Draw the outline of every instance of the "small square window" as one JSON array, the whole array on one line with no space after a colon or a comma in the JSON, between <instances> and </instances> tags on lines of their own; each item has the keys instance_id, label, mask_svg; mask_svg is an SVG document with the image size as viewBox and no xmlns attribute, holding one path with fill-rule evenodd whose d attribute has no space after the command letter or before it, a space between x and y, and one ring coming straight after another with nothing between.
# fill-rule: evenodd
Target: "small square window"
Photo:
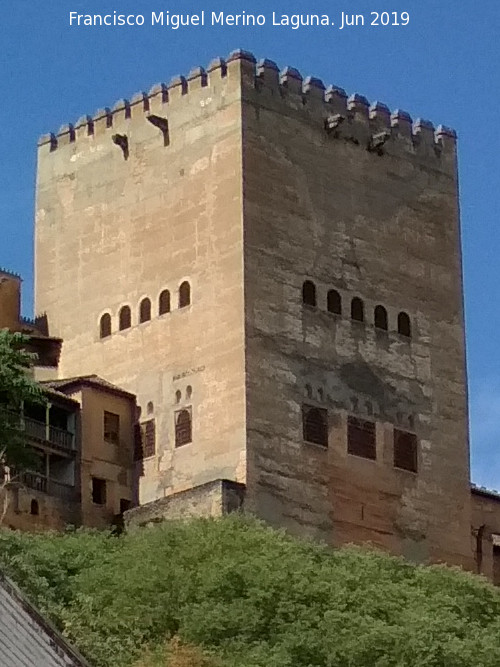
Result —
<instances>
[{"instance_id":1,"label":"small square window","mask_svg":"<svg viewBox=\"0 0 500 667\"><path fill-rule=\"evenodd\" d=\"M417 436L413 433L408 432L397 429L394 429L394 466L398 468L413 472L417 472L418 468L418 443Z\"/></svg>"},{"instance_id":2,"label":"small square window","mask_svg":"<svg viewBox=\"0 0 500 667\"><path fill-rule=\"evenodd\" d=\"M100 505L106 505L106 480L92 477L92 499L93 503Z\"/></svg>"},{"instance_id":3,"label":"small square window","mask_svg":"<svg viewBox=\"0 0 500 667\"><path fill-rule=\"evenodd\" d=\"M104 414L103 426L104 432L104 440L109 443L118 444L119 442L119 421L120 423L119 415L109 412L105 411Z\"/></svg>"},{"instance_id":4,"label":"small square window","mask_svg":"<svg viewBox=\"0 0 500 667\"><path fill-rule=\"evenodd\" d=\"M375 423L349 416L348 419L347 445L348 453L364 458L376 460L376 442Z\"/></svg>"}]
</instances>

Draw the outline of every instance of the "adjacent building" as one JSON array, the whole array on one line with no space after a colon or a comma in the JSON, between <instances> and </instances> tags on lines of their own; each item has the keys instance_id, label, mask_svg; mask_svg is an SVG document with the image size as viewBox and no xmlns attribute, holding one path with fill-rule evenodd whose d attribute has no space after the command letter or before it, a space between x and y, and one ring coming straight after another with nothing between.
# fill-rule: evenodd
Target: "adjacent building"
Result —
<instances>
[{"instance_id":1,"label":"adjacent building","mask_svg":"<svg viewBox=\"0 0 500 667\"><path fill-rule=\"evenodd\" d=\"M68 525L104 528L120 522L123 512L135 504L134 479L134 459L136 408L135 396L94 375L66 380L40 380L46 399L44 404L25 405L19 414L13 415L28 438L35 456L30 470L21 472L8 471L8 495L2 525L23 530L62 529ZM44 334L44 324L20 318L20 278L3 270L0 274L0 327L26 334L28 338L27 349L36 354L35 375L40 378L56 375L62 341Z\"/></svg>"}]
</instances>

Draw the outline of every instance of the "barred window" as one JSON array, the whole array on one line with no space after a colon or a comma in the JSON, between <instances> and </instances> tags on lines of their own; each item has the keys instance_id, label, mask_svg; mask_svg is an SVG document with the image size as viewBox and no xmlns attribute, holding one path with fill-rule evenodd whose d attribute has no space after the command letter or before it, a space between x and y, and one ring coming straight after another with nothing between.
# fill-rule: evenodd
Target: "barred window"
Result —
<instances>
[{"instance_id":1,"label":"barred window","mask_svg":"<svg viewBox=\"0 0 500 667\"><path fill-rule=\"evenodd\" d=\"M327 298L327 311L336 314L341 315L342 308L341 295L335 290L333 289L328 291Z\"/></svg>"},{"instance_id":2,"label":"barred window","mask_svg":"<svg viewBox=\"0 0 500 667\"><path fill-rule=\"evenodd\" d=\"M309 306L316 307L316 289L315 284L311 281L307 280L303 283L302 292L302 300L303 304Z\"/></svg>"},{"instance_id":3,"label":"barred window","mask_svg":"<svg viewBox=\"0 0 500 667\"><path fill-rule=\"evenodd\" d=\"M108 312L102 315L100 322L100 338L104 338L110 336L112 331L111 315Z\"/></svg>"},{"instance_id":4,"label":"barred window","mask_svg":"<svg viewBox=\"0 0 500 667\"><path fill-rule=\"evenodd\" d=\"M328 414L326 409L314 407L314 406L303 405L302 410L303 434L304 441L320 445L326 447L328 446Z\"/></svg>"},{"instance_id":5,"label":"barred window","mask_svg":"<svg viewBox=\"0 0 500 667\"><path fill-rule=\"evenodd\" d=\"M362 300L358 297L354 297L351 302L351 319L360 322L364 322L364 305Z\"/></svg>"},{"instance_id":6,"label":"barred window","mask_svg":"<svg viewBox=\"0 0 500 667\"><path fill-rule=\"evenodd\" d=\"M150 419L139 424L136 430L135 455L135 460L140 460L154 456L156 452L156 436L155 419Z\"/></svg>"},{"instance_id":7,"label":"barred window","mask_svg":"<svg viewBox=\"0 0 500 667\"><path fill-rule=\"evenodd\" d=\"M375 423L350 416L348 418L347 447L348 453L364 458L376 460L376 442Z\"/></svg>"},{"instance_id":8,"label":"barred window","mask_svg":"<svg viewBox=\"0 0 500 667\"><path fill-rule=\"evenodd\" d=\"M387 312L384 306L380 305L376 305L374 312L374 324L376 328L381 329L387 331L388 329L388 319Z\"/></svg>"},{"instance_id":9,"label":"barred window","mask_svg":"<svg viewBox=\"0 0 500 667\"><path fill-rule=\"evenodd\" d=\"M191 407L175 412L175 447L179 447L192 442L192 426Z\"/></svg>"},{"instance_id":10,"label":"barred window","mask_svg":"<svg viewBox=\"0 0 500 667\"><path fill-rule=\"evenodd\" d=\"M398 429L394 429L394 466L406 470L413 472L417 472L418 468L418 441L417 437L414 433L403 431Z\"/></svg>"},{"instance_id":11,"label":"barred window","mask_svg":"<svg viewBox=\"0 0 500 667\"><path fill-rule=\"evenodd\" d=\"M119 330L121 331L131 327L131 310L129 306L124 306L120 309L119 316Z\"/></svg>"},{"instance_id":12,"label":"barred window","mask_svg":"<svg viewBox=\"0 0 500 667\"><path fill-rule=\"evenodd\" d=\"M140 324L151 320L151 302L149 298L145 298L141 301L140 306L139 318Z\"/></svg>"},{"instance_id":13,"label":"barred window","mask_svg":"<svg viewBox=\"0 0 500 667\"><path fill-rule=\"evenodd\" d=\"M103 427L104 435L104 441L115 444L119 444L119 415L110 412L104 411Z\"/></svg>"},{"instance_id":14,"label":"barred window","mask_svg":"<svg viewBox=\"0 0 500 667\"><path fill-rule=\"evenodd\" d=\"M411 324L409 315L405 312L400 312L398 316L398 333L402 335L407 337L411 337Z\"/></svg>"},{"instance_id":15,"label":"barred window","mask_svg":"<svg viewBox=\"0 0 500 667\"><path fill-rule=\"evenodd\" d=\"M170 312L171 308L170 299L170 294L169 290L163 290L159 297L159 316Z\"/></svg>"}]
</instances>

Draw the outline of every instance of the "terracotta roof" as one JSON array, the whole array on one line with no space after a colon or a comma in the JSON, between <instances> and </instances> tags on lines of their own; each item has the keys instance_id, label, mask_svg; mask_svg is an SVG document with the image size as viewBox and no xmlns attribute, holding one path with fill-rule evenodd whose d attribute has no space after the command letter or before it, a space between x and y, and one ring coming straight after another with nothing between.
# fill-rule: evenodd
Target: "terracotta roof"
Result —
<instances>
[{"instance_id":1,"label":"terracotta roof","mask_svg":"<svg viewBox=\"0 0 500 667\"><path fill-rule=\"evenodd\" d=\"M80 406L79 402L75 399L60 391L48 385L45 380L39 383L41 386L43 391L47 396L56 398L61 400L67 403L70 403L76 407Z\"/></svg>"},{"instance_id":2,"label":"terracotta roof","mask_svg":"<svg viewBox=\"0 0 500 667\"><path fill-rule=\"evenodd\" d=\"M118 394L135 400L135 395L109 382L103 378L95 374L90 375L76 376L74 377L54 380L50 380L41 382L42 386L64 392L76 387L84 385L96 387L112 393Z\"/></svg>"}]
</instances>

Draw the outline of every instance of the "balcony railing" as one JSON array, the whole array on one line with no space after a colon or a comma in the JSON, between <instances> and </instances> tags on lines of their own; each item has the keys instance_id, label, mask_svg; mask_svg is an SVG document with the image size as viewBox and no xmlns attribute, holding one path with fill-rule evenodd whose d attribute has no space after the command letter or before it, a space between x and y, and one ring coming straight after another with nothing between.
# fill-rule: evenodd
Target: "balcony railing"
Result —
<instances>
[{"instance_id":1,"label":"balcony railing","mask_svg":"<svg viewBox=\"0 0 500 667\"><path fill-rule=\"evenodd\" d=\"M34 490L69 501L75 500L76 496L76 490L74 486L50 479L37 473L25 472L20 475L20 481L26 486Z\"/></svg>"},{"instance_id":2,"label":"balcony railing","mask_svg":"<svg viewBox=\"0 0 500 667\"><path fill-rule=\"evenodd\" d=\"M75 451L75 441L74 434L54 426L47 426L45 423L25 417L23 419L25 432L30 437L39 441L46 442L50 445L58 449L66 451Z\"/></svg>"}]
</instances>

